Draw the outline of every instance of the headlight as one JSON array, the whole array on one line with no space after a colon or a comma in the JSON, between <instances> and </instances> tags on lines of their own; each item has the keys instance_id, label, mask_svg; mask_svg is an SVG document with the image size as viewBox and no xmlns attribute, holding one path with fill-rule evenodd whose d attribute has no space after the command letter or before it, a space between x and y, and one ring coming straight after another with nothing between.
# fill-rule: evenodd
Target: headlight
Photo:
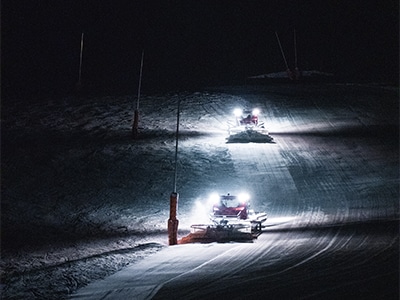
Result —
<instances>
[{"instance_id":1,"label":"headlight","mask_svg":"<svg viewBox=\"0 0 400 300\"><path fill-rule=\"evenodd\" d=\"M220 198L219 194L215 193L214 193L210 195L208 199L209 205L211 206L219 203L220 199Z\"/></svg>"},{"instance_id":2,"label":"headlight","mask_svg":"<svg viewBox=\"0 0 400 300\"><path fill-rule=\"evenodd\" d=\"M237 107L234 111L234 115L237 117L240 117L242 114L242 110L238 108Z\"/></svg>"},{"instance_id":3,"label":"headlight","mask_svg":"<svg viewBox=\"0 0 400 300\"><path fill-rule=\"evenodd\" d=\"M242 193L238 195L238 200L242 203L243 203L247 202L250 198L249 194L245 193Z\"/></svg>"},{"instance_id":4,"label":"headlight","mask_svg":"<svg viewBox=\"0 0 400 300\"><path fill-rule=\"evenodd\" d=\"M254 109L253 109L252 113L254 116L258 116L260 112L260 110L256 108Z\"/></svg>"}]
</instances>

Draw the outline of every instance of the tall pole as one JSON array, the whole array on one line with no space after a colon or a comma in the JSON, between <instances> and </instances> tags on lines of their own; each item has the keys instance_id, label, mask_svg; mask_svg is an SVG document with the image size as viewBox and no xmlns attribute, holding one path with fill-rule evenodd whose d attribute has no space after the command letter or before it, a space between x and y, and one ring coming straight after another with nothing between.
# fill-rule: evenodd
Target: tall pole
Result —
<instances>
[{"instance_id":1,"label":"tall pole","mask_svg":"<svg viewBox=\"0 0 400 300\"><path fill-rule=\"evenodd\" d=\"M297 46L296 35L296 31L294 28L294 45L295 61L295 78L296 80L300 79L300 72L298 68L298 64L297 51Z\"/></svg>"},{"instance_id":2,"label":"tall pole","mask_svg":"<svg viewBox=\"0 0 400 300\"><path fill-rule=\"evenodd\" d=\"M275 32L277 39L281 52L282 55L286 66L286 70L290 79L293 79L293 77L288 65L283 49L278 35L277 32Z\"/></svg>"},{"instance_id":3,"label":"tall pole","mask_svg":"<svg viewBox=\"0 0 400 300\"><path fill-rule=\"evenodd\" d=\"M294 28L294 46L295 62L295 68L297 68L297 52L296 37L296 31Z\"/></svg>"},{"instance_id":4,"label":"tall pole","mask_svg":"<svg viewBox=\"0 0 400 300\"><path fill-rule=\"evenodd\" d=\"M175 154L175 168L174 175L173 190L176 194L176 187L177 175L178 151L179 132L180 113L180 100L179 98L178 102L177 119L176 131L176 135Z\"/></svg>"},{"instance_id":5,"label":"tall pole","mask_svg":"<svg viewBox=\"0 0 400 300\"><path fill-rule=\"evenodd\" d=\"M134 112L134 117L132 129L133 138L136 139L138 138L138 132L139 112L139 106L141 90L142 72L143 68L144 54L144 49L142 52L140 69L139 78L138 91L138 95L137 99L136 108Z\"/></svg>"},{"instance_id":6,"label":"tall pole","mask_svg":"<svg viewBox=\"0 0 400 300\"><path fill-rule=\"evenodd\" d=\"M139 79L138 92L138 96L136 109L139 110L139 105L141 90L142 74L143 69L144 55L144 50L142 50L141 62L140 69Z\"/></svg>"},{"instance_id":7,"label":"tall pole","mask_svg":"<svg viewBox=\"0 0 400 300\"><path fill-rule=\"evenodd\" d=\"M84 35L83 31L81 35L80 52L80 58L79 71L78 84L78 88L82 87L81 86L81 82L82 66L83 53L84 39Z\"/></svg>"},{"instance_id":8,"label":"tall pole","mask_svg":"<svg viewBox=\"0 0 400 300\"><path fill-rule=\"evenodd\" d=\"M173 186L173 191L170 196L170 216L168 220L168 231L169 245L177 245L177 234L179 221L176 217L177 213L177 207L178 203L179 195L176 190L177 172L178 144L179 136L180 102L180 98L178 101L177 119L176 134L175 157L175 168Z\"/></svg>"}]
</instances>

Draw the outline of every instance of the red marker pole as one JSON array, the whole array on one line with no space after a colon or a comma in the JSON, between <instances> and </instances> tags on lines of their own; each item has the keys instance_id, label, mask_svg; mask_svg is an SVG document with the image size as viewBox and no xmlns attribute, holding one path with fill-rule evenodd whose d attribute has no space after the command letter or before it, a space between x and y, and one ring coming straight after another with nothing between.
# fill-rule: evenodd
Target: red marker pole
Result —
<instances>
[{"instance_id":1,"label":"red marker pole","mask_svg":"<svg viewBox=\"0 0 400 300\"><path fill-rule=\"evenodd\" d=\"M169 245L177 245L177 236L178 226L179 222L176 217L177 213L177 207L179 195L176 190L177 173L178 147L179 127L180 105L180 98L178 101L177 118L176 135L175 158L175 168L173 184L173 191L170 196L170 217L168 220L168 227Z\"/></svg>"},{"instance_id":2,"label":"red marker pole","mask_svg":"<svg viewBox=\"0 0 400 300\"><path fill-rule=\"evenodd\" d=\"M170 196L170 216L168 220L168 231L169 245L176 245L177 243L177 236L178 226L179 222L176 217L177 211L177 206L178 202L179 194L175 192L172 192Z\"/></svg>"}]
</instances>

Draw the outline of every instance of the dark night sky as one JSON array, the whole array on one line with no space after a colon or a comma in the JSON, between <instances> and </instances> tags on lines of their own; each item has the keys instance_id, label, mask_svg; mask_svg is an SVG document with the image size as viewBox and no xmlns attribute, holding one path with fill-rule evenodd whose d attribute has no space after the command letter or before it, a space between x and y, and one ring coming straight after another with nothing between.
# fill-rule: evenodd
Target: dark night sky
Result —
<instances>
[{"instance_id":1,"label":"dark night sky","mask_svg":"<svg viewBox=\"0 0 400 300\"><path fill-rule=\"evenodd\" d=\"M85 33L85 42L83 64L83 82L85 86L104 91L121 91L134 93L137 89L141 50L145 50L143 87L149 90L159 87L184 88L197 84L243 83L246 76L286 70L275 36L275 30L279 33L289 64L294 65L293 40L293 30L296 29L300 69L317 70L335 73L339 79L352 81L365 80L398 82L399 58L399 17L398 0L333 1L280 0L246 1L222 0L204 1L199 0L173 1L84 1L4 0L2 4L2 41L2 93L7 95L23 91L45 93L49 91L63 92L73 89L78 80L80 41L81 33Z\"/></svg>"}]
</instances>

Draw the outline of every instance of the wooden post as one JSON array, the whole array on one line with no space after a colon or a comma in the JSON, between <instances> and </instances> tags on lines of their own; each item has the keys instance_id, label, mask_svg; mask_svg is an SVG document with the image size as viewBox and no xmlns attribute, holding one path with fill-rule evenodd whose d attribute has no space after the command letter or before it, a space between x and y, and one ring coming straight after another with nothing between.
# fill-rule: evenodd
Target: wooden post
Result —
<instances>
[{"instance_id":1,"label":"wooden post","mask_svg":"<svg viewBox=\"0 0 400 300\"><path fill-rule=\"evenodd\" d=\"M177 236L178 226L179 222L176 217L177 213L177 208L179 195L175 192L172 192L170 196L170 216L168 220L168 231L169 245L176 245L177 243Z\"/></svg>"}]
</instances>

